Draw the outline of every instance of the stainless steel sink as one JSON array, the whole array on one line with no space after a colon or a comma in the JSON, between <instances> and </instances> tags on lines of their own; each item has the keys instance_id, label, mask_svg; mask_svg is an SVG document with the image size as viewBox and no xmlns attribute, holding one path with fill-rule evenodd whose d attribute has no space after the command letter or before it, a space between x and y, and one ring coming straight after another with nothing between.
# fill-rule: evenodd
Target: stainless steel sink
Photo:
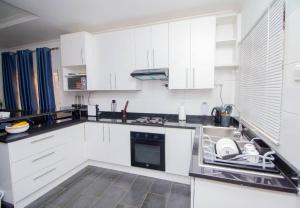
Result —
<instances>
[{"instance_id":1,"label":"stainless steel sink","mask_svg":"<svg viewBox=\"0 0 300 208\"><path fill-rule=\"evenodd\" d=\"M234 137L234 133L237 129L233 127L216 127L208 126L204 126L203 129L203 135L207 135L211 137L224 138L224 137L228 138L232 138Z\"/></svg>"}]
</instances>

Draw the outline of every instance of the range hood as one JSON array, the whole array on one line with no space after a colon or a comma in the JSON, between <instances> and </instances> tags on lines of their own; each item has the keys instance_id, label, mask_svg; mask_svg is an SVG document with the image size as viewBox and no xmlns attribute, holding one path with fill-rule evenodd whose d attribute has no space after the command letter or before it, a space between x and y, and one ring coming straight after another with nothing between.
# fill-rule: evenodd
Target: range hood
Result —
<instances>
[{"instance_id":1,"label":"range hood","mask_svg":"<svg viewBox=\"0 0 300 208\"><path fill-rule=\"evenodd\" d=\"M149 69L137 70L133 71L130 75L135 78L141 80L168 80L168 73L169 69L167 68L158 68L156 69Z\"/></svg>"}]
</instances>

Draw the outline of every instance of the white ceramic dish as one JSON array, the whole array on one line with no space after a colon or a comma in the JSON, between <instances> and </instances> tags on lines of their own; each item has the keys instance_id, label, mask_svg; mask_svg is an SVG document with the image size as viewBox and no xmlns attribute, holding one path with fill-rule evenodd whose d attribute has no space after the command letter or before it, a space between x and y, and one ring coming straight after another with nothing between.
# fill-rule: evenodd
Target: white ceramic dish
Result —
<instances>
[{"instance_id":1,"label":"white ceramic dish","mask_svg":"<svg viewBox=\"0 0 300 208\"><path fill-rule=\"evenodd\" d=\"M216 147L217 155L222 158L223 157L228 155L232 155L240 153L239 152L238 148L236 144L232 139L228 138L223 138L218 141L217 140Z\"/></svg>"},{"instance_id":2,"label":"white ceramic dish","mask_svg":"<svg viewBox=\"0 0 300 208\"><path fill-rule=\"evenodd\" d=\"M5 129L6 132L12 134L22 133L28 130L30 126L28 123L27 125L16 127L6 126Z\"/></svg>"}]
</instances>

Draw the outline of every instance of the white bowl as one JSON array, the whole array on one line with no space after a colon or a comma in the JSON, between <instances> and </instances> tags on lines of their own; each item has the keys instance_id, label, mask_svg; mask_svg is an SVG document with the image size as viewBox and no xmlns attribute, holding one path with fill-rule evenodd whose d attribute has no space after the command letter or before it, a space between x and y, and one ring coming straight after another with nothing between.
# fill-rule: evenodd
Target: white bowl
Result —
<instances>
[{"instance_id":1,"label":"white bowl","mask_svg":"<svg viewBox=\"0 0 300 208\"><path fill-rule=\"evenodd\" d=\"M10 126L6 126L5 129L6 132L12 134L22 133L28 130L30 126L28 123L27 125L14 127Z\"/></svg>"}]
</instances>

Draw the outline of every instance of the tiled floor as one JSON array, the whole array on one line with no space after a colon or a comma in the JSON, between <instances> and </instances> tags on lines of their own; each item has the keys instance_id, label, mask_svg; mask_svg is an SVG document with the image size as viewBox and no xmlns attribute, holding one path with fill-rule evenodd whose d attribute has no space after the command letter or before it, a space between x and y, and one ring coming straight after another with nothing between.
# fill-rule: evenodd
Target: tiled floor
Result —
<instances>
[{"instance_id":1,"label":"tiled floor","mask_svg":"<svg viewBox=\"0 0 300 208\"><path fill-rule=\"evenodd\" d=\"M55 188L50 191L46 194L27 206L27 208L190 208L190 186L182 184L141 176L105 169L89 166Z\"/></svg>"}]
</instances>

